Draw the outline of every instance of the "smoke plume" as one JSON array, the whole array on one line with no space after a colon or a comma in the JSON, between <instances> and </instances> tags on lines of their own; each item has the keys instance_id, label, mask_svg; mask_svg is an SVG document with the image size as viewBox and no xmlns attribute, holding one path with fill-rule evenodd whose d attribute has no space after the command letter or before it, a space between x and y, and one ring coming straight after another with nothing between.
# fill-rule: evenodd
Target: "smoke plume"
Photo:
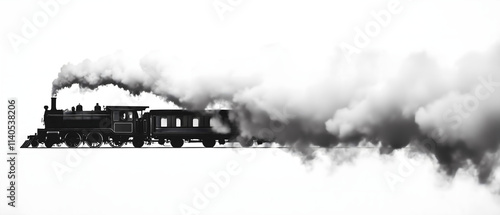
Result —
<instances>
[{"instance_id":1,"label":"smoke plume","mask_svg":"<svg viewBox=\"0 0 500 215\"><path fill-rule=\"evenodd\" d=\"M498 164L498 149L500 138L500 96L498 92L500 85L500 46L484 53L470 53L451 66L443 66L431 55L425 52L412 54L400 62L389 64L382 59L371 56L363 56L351 65L343 64L340 55L327 59L320 59L309 67L298 65L295 58L284 49L276 46L265 47L255 58L226 61L192 62L155 52L146 55L138 62L131 62L120 52L94 60L86 60L77 64L69 63L63 66L57 78L53 82L53 93L76 84L83 88L94 89L104 85L115 85L135 95L147 92L169 100L181 107L189 109L202 109L218 101L227 101L236 112L234 119L239 125L242 136L262 138L292 147L306 158L312 158L311 146L334 147L340 144L355 146L362 142L369 142L380 147L381 153L389 153L393 150L409 146L415 152L427 153L435 158L446 173L453 176L459 168L466 166L475 167L480 183L488 183L491 179L492 171Z\"/></svg>"}]
</instances>

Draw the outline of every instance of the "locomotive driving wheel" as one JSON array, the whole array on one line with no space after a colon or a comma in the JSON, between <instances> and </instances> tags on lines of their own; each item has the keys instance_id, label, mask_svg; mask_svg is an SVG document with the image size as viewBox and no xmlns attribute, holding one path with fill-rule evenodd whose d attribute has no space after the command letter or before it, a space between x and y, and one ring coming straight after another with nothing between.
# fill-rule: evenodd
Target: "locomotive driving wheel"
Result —
<instances>
[{"instance_id":1,"label":"locomotive driving wheel","mask_svg":"<svg viewBox=\"0 0 500 215\"><path fill-rule=\"evenodd\" d=\"M85 143L91 148L96 148L101 147L103 143L103 139L104 139L102 135L98 132L91 132L87 135Z\"/></svg>"},{"instance_id":2,"label":"locomotive driving wheel","mask_svg":"<svg viewBox=\"0 0 500 215\"><path fill-rule=\"evenodd\" d=\"M64 139L67 146L67 147L72 148L76 148L80 146L82 139L80 135L76 132L70 132L66 134Z\"/></svg>"}]
</instances>

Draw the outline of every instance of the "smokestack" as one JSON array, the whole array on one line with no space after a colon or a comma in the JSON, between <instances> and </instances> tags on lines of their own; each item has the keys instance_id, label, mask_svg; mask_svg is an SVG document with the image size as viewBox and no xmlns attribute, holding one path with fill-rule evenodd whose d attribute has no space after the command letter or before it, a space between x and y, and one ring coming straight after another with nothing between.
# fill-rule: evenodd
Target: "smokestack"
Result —
<instances>
[{"instance_id":1,"label":"smokestack","mask_svg":"<svg viewBox=\"0 0 500 215\"><path fill-rule=\"evenodd\" d=\"M56 100L57 98L56 97L52 97L51 100L51 111L57 110L56 109Z\"/></svg>"}]
</instances>

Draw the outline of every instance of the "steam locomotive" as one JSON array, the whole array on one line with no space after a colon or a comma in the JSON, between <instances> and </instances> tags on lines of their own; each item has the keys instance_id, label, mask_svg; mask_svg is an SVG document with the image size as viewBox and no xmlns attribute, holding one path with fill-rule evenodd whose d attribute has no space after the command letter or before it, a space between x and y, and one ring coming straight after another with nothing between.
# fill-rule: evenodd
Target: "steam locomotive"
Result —
<instances>
[{"instance_id":1,"label":"steam locomotive","mask_svg":"<svg viewBox=\"0 0 500 215\"><path fill-rule=\"evenodd\" d=\"M146 144L157 142L162 146L169 142L172 147L179 148L186 142L202 142L204 147L214 147L216 143L223 144L227 141L239 140L240 144L245 147L253 145L254 138L240 139L238 127L230 119L232 113L231 110L207 110L199 111L177 110L152 110L145 112L148 106L107 106L103 108L97 104L92 111L84 111L80 104L70 110L57 110L56 105L56 99L54 96L51 101L51 108L44 106L45 111L43 120L45 128L38 129L36 135L30 135L21 147L26 148L30 146L35 148L42 144L47 148L64 144L68 147L75 148L85 144L89 147L96 148L107 144L113 147L120 147L131 142L135 148L139 148Z\"/></svg>"}]
</instances>

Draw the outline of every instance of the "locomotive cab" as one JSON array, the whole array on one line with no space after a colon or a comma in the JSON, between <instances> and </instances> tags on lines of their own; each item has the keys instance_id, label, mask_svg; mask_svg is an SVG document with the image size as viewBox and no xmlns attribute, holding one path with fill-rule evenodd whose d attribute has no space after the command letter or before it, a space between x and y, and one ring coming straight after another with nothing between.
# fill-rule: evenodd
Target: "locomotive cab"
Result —
<instances>
[{"instance_id":1,"label":"locomotive cab","mask_svg":"<svg viewBox=\"0 0 500 215\"><path fill-rule=\"evenodd\" d=\"M142 112L149 107L147 106L107 106L107 110L111 112L112 119L111 122L111 127L113 130L115 135L112 137L115 144L120 144L127 141L131 138L133 138L133 145L136 147L142 147L146 138L146 136L144 132Z\"/></svg>"}]
</instances>

